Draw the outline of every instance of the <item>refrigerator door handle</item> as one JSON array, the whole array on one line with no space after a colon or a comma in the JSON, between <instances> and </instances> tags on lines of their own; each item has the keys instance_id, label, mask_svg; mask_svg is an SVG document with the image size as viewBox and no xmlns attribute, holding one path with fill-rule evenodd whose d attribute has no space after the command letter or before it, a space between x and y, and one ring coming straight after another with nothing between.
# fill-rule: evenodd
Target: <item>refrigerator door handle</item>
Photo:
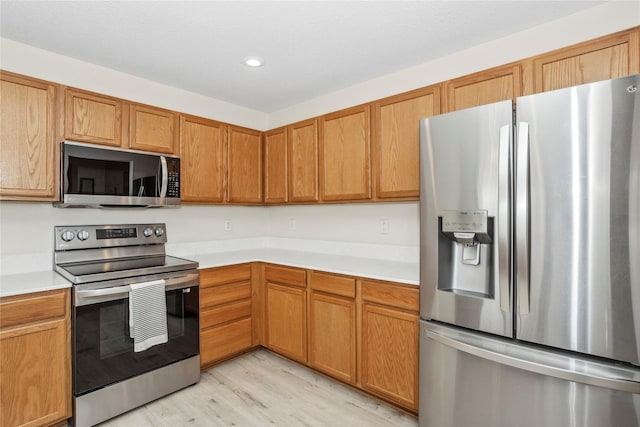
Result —
<instances>
[{"instance_id":1,"label":"refrigerator door handle","mask_svg":"<svg viewBox=\"0 0 640 427\"><path fill-rule=\"evenodd\" d=\"M509 312L511 299L509 277L509 243L510 239L509 232L509 203L510 197L509 193L510 149L511 131L512 127L508 125L500 127L499 159L498 211L498 281L500 292L500 307L502 311Z\"/></svg>"},{"instance_id":2,"label":"refrigerator door handle","mask_svg":"<svg viewBox=\"0 0 640 427\"><path fill-rule=\"evenodd\" d=\"M524 122L519 122L518 127L516 173L516 187L517 195L516 200L515 237L516 249L516 276L517 288L518 310L518 314L528 314L530 310L529 290L529 171L529 124Z\"/></svg>"},{"instance_id":3,"label":"refrigerator door handle","mask_svg":"<svg viewBox=\"0 0 640 427\"><path fill-rule=\"evenodd\" d=\"M502 353L477 346L457 338L449 337L432 330L424 329L427 337L454 349L500 364L534 373L565 380L627 392L640 393L640 383L631 379L608 376L604 373L604 369L593 369L589 372L582 372L559 366L554 366L514 355ZM584 361L585 365L589 363Z\"/></svg>"}]
</instances>

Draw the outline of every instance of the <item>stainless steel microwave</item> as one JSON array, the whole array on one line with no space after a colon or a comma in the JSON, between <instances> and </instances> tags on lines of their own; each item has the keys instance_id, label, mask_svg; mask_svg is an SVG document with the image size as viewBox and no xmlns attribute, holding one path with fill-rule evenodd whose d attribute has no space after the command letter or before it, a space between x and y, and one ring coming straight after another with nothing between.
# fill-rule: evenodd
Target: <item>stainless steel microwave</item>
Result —
<instances>
[{"instance_id":1,"label":"stainless steel microwave","mask_svg":"<svg viewBox=\"0 0 640 427\"><path fill-rule=\"evenodd\" d=\"M155 153L100 146L66 141L61 144L61 199L54 204L59 207L152 207L175 206L180 205L180 157Z\"/></svg>"}]
</instances>

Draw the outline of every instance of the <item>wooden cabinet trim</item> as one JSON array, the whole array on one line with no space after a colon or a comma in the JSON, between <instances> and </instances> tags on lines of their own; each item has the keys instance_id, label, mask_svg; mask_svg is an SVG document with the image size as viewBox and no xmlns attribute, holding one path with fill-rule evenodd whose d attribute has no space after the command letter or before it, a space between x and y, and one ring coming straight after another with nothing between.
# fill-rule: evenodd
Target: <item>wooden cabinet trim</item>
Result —
<instances>
[{"instance_id":1,"label":"wooden cabinet trim","mask_svg":"<svg viewBox=\"0 0 640 427\"><path fill-rule=\"evenodd\" d=\"M339 276L334 274L318 272L319 271L312 271L310 275L310 288L315 291L320 291L332 294L351 298L355 298L356 294L356 283L354 278L345 276Z\"/></svg>"}]
</instances>

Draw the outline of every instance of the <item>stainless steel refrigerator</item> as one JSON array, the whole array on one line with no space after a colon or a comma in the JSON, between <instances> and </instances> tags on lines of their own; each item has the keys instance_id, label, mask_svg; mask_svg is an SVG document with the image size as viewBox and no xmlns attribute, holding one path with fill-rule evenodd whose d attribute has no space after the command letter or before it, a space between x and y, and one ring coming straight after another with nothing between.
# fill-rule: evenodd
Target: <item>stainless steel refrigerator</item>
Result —
<instances>
[{"instance_id":1,"label":"stainless steel refrigerator","mask_svg":"<svg viewBox=\"0 0 640 427\"><path fill-rule=\"evenodd\" d=\"M640 426L640 75L638 75L517 98L515 112L511 100L420 120L421 146L420 398L419 419L420 427L470 427Z\"/></svg>"}]
</instances>

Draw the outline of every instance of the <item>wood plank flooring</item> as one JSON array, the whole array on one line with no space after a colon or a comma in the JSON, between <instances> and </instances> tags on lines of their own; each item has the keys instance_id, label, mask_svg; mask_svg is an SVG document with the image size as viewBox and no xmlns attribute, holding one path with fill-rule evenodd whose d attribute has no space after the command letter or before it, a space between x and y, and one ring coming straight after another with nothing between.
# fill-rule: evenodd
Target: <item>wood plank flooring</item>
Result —
<instances>
[{"instance_id":1,"label":"wood plank flooring","mask_svg":"<svg viewBox=\"0 0 640 427\"><path fill-rule=\"evenodd\" d=\"M375 427L417 427L417 418L304 367L265 350L261 349L240 356L203 372L199 383L103 423L99 426L105 427L250 426L273 426L350 427L360 426Z\"/></svg>"}]
</instances>

